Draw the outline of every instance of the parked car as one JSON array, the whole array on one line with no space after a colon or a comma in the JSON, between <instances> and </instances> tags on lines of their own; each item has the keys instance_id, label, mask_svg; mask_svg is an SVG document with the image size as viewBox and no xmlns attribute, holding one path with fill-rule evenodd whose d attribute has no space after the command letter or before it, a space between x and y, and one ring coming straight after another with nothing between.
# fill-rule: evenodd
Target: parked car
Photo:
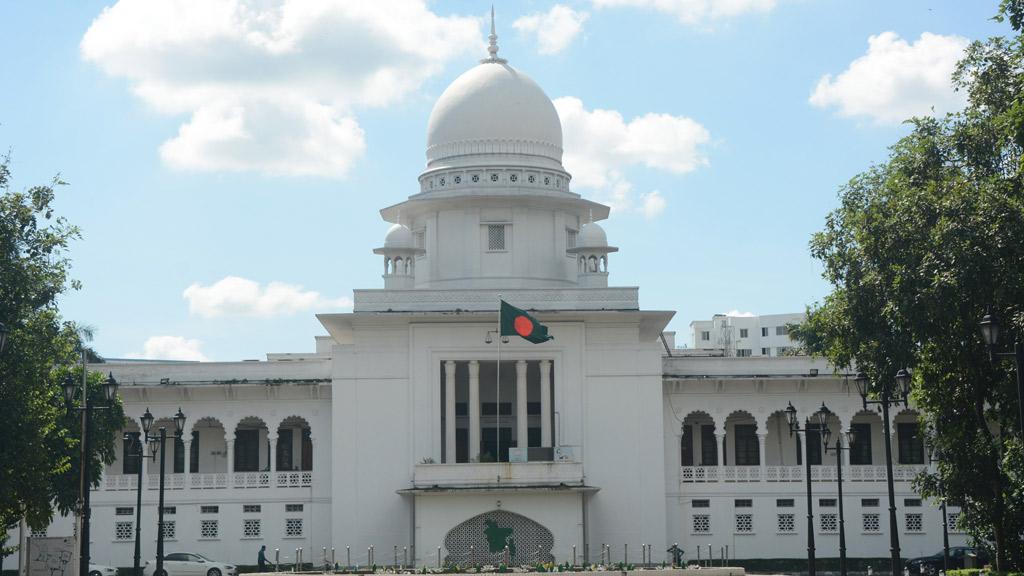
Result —
<instances>
[{"instance_id":1,"label":"parked car","mask_svg":"<svg viewBox=\"0 0 1024 576\"><path fill-rule=\"evenodd\" d=\"M117 568L109 566L101 565L94 564L90 563L88 576L117 576Z\"/></svg>"},{"instance_id":2,"label":"parked car","mask_svg":"<svg viewBox=\"0 0 1024 576\"><path fill-rule=\"evenodd\" d=\"M914 558L907 561L906 567L912 575L922 575L927 576L937 574L944 569L944 555L942 550L929 556ZM980 567L989 561L984 551L971 547L958 546L949 548L949 569L961 569L965 567L965 561L969 558L973 558L973 565Z\"/></svg>"},{"instance_id":3,"label":"parked car","mask_svg":"<svg viewBox=\"0 0 1024 576\"><path fill-rule=\"evenodd\" d=\"M198 553L190 553L178 552L165 555L163 563L164 576L237 576L237 566L211 560ZM156 570L156 560L146 562L143 568L143 576L162 576L154 574Z\"/></svg>"}]
</instances>

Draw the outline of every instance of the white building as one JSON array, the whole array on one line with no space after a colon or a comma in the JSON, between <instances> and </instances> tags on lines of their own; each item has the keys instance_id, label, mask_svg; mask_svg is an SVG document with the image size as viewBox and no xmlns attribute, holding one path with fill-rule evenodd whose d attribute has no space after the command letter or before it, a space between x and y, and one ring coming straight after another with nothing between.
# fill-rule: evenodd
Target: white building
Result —
<instances>
[{"instance_id":1,"label":"white building","mask_svg":"<svg viewBox=\"0 0 1024 576\"><path fill-rule=\"evenodd\" d=\"M788 325L801 323L804 318L804 313L790 313L758 316L732 316L724 314L716 314L709 320L697 320L690 323L693 354L720 355L735 357L775 357L791 355L796 352L798 345L789 335Z\"/></svg>"},{"instance_id":2,"label":"white building","mask_svg":"<svg viewBox=\"0 0 1024 576\"><path fill-rule=\"evenodd\" d=\"M608 217L609 208L573 194L562 159L561 123L551 101L531 79L499 59L493 36L489 57L454 81L435 105L429 121L426 169L419 175L419 192L380 213L392 225L377 253L383 264L384 289L355 290L353 312L318 314L325 331L309 354L270 354L261 362L147 363L115 362L93 366L118 378L131 433L148 407L168 429L178 407L188 416L182 442L167 444L166 552L193 551L240 564L254 564L260 544L289 558L302 546L306 560L321 563L324 548L340 563L366 564L371 546L378 565L408 557L417 564L495 561L509 544L515 563L543 559L599 561L602 544L611 546L612 560L639 560L643 544L651 544L655 562L677 541L694 560L698 549L729 547L735 558L799 558L805 556L804 468L781 413L791 401L804 417L825 402L835 413L834 430L855 426L866 441L845 463L850 557L885 557L888 546L881 421L876 412L864 411L850 384L822 363L805 357L774 358L778 340L756 340L760 332L733 339L773 349L770 358L679 357L661 336L674 312L640 309L638 288L608 286L611 247L597 222ZM125 567L132 565L137 461L119 457L93 494L93 561ZM894 416L899 529L905 557L935 551L941 544L937 509L913 494L909 480L926 462L910 413ZM812 450L818 557L836 556L834 458ZM499 295L547 325L555 339L542 344L495 338ZM143 558L154 558L158 465L142 461ZM70 534L70 520L58 519L47 531L50 536ZM751 327L779 326L790 320L761 317Z\"/></svg>"}]
</instances>

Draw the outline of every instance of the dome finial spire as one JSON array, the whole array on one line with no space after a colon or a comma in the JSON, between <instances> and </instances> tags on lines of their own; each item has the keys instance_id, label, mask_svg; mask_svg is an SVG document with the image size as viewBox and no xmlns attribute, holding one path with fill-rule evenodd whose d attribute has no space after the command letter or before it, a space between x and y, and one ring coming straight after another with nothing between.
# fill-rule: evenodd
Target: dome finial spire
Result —
<instances>
[{"instance_id":1,"label":"dome finial spire","mask_svg":"<svg viewBox=\"0 0 1024 576\"><path fill-rule=\"evenodd\" d=\"M497 54L499 49L497 42L497 36L495 26L495 20L494 7L492 3L491 10L491 22L488 51L489 57L480 61L483 63L498 63L503 64L508 61L504 59L498 58Z\"/></svg>"}]
</instances>

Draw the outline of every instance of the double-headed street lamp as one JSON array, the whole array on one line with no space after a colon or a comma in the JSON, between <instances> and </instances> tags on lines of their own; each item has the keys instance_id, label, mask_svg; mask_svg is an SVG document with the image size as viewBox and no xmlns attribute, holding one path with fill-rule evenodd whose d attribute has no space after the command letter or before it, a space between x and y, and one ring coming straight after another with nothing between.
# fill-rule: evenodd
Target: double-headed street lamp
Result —
<instances>
[{"instance_id":1,"label":"double-headed street lamp","mask_svg":"<svg viewBox=\"0 0 1024 576\"><path fill-rule=\"evenodd\" d=\"M808 576L815 576L816 572L815 561L815 549L813 519L812 486L811 466L809 457L811 442L809 432L821 432L826 429L827 419L831 413L823 403L821 408L805 421L804 427L800 428L795 407L790 402L786 410L791 437L794 433L803 432L805 440L804 459L806 475L807 519L808 547ZM818 428L811 428L814 424Z\"/></svg>"},{"instance_id":2,"label":"double-headed street lamp","mask_svg":"<svg viewBox=\"0 0 1024 576\"><path fill-rule=\"evenodd\" d=\"M150 435L149 431L154 421L154 417L148 409L140 419L143 431L144 441L150 443L151 449L154 453L157 446L160 454L159 479L158 519L156 565L154 576L168 576L163 568L164 554L164 529L163 531L165 476L165 451L167 435L165 427L161 426L158 430L158 434ZM173 419L175 430L174 439L181 439L186 418L180 408Z\"/></svg>"},{"instance_id":3,"label":"double-headed street lamp","mask_svg":"<svg viewBox=\"0 0 1024 576\"><path fill-rule=\"evenodd\" d=\"M83 355L81 394L82 407L73 406L78 385L70 374L67 375L63 384L63 394L67 412L77 411L84 413L84 421L82 432L80 503L81 516L79 574L89 574L90 556L90 494L91 490L90 481L91 442L89 430L91 426L93 411L109 409L115 402L118 385L111 372L102 386L106 405L96 406L89 400L87 384L87 372Z\"/></svg>"},{"instance_id":4,"label":"double-headed street lamp","mask_svg":"<svg viewBox=\"0 0 1024 576\"><path fill-rule=\"evenodd\" d=\"M846 551L842 482L842 451L849 450L856 440L855 432L851 429L842 434L838 434L833 446L829 447L830 430L826 428L822 431L825 451L834 451L836 455L838 515L840 566L840 576L847 576ZM846 441L845 446L843 442L844 437Z\"/></svg>"},{"instance_id":5,"label":"double-headed street lamp","mask_svg":"<svg viewBox=\"0 0 1024 576\"><path fill-rule=\"evenodd\" d=\"M988 348L990 360L996 357L1009 357L1014 359L1018 392L1019 414L1019 427L1022 437L1024 437L1024 374L1022 374L1022 366L1024 366L1024 344L1018 335L1015 340L1012 352L996 351L995 347L998 342L1002 331L998 318L989 312L983 318L979 324L983 338Z\"/></svg>"},{"instance_id":6,"label":"double-headed street lamp","mask_svg":"<svg viewBox=\"0 0 1024 576\"><path fill-rule=\"evenodd\" d=\"M911 375L904 369L900 369L892 381L882 380L879 400L867 399L872 390L872 386L868 377L864 372L859 372L855 378L855 382L865 410L869 404L881 405L882 411L886 462L887 483L889 506L889 522L891 565L892 575L896 576L901 573L901 562L895 502L892 463L891 432L889 413L890 406L901 403L907 407L910 390Z\"/></svg>"},{"instance_id":7,"label":"double-headed street lamp","mask_svg":"<svg viewBox=\"0 0 1024 576\"><path fill-rule=\"evenodd\" d=\"M139 460L136 472L137 474L137 498L135 532L134 561L134 568L133 572L134 576L142 576L141 567L141 513L143 484L142 463L142 458L147 458L155 460L158 446L156 442L150 444L152 454L146 455L146 449L147 443L141 435L137 437L127 433L124 436L124 440L129 441L129 446L132 452L124 456L136 456Z\"/></svg>"}]
</instances>

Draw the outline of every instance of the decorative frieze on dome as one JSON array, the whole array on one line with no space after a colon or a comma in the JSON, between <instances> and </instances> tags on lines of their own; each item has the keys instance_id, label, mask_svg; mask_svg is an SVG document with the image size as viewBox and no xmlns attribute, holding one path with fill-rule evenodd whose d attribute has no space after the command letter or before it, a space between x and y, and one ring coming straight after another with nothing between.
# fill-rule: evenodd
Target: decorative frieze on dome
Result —
<instances>
[{"instance_id":1,"label":"decorative frieze on dome","mask_svg":"<svg viewBox=\"0 0 1024 576\"><path fill-rule=\"evenodd\" d=\"M509 139L479 139L456 141L430 145L426 151L428 166L440 159L450 159L454 157L488 154L511 154L542 157L561 160L563 152L561 146L554 143L533 140Z\"/></svg>"},{"instance_id":2,"label":"decorative frieze on dome","mask_svg":"<svg viewBox=\"0 0 1024 576\"><path fill-rule=\"evenodd\" d=\"M420 177L421 192L427 193L445 190L471 189L475 190L502 187L530 188L540 190L568 192L570 176L566 172L523 168L494 167L490 168L459 169L431 171Z\"/></svg>"}]
</instances>

